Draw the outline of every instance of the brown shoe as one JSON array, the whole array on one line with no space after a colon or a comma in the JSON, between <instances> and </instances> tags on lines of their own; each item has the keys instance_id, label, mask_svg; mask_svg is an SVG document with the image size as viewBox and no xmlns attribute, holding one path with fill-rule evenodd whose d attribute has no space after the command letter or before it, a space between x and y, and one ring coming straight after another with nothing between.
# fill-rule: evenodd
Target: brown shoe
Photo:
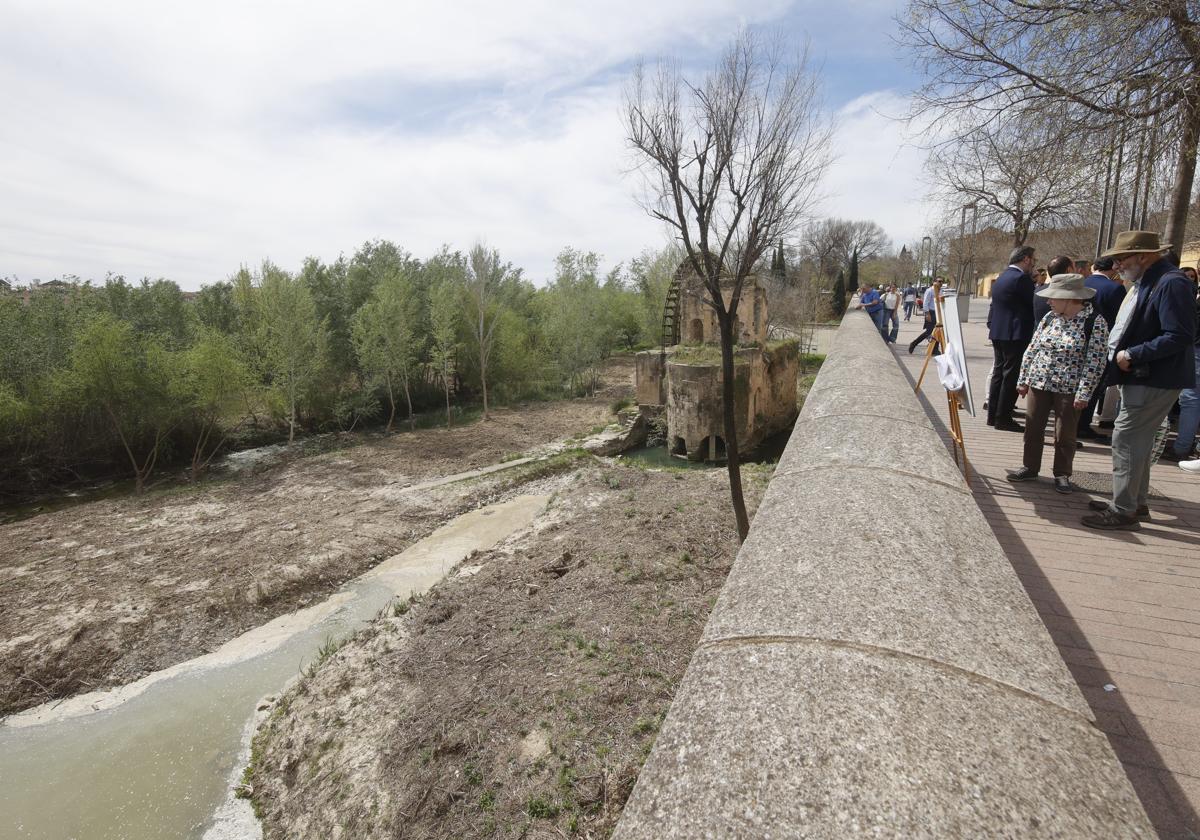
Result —
<instances>
[{"instance_id":1,"label":"brown shoe","mask_svg":"<svg viewBox=\"0 0 1200 840\"><path fill-rule=\"evenodd\" d=\"M1110 509L1109 502L1102 500L1089 500L1088 505L1089 509L1096 511L1106 511ZM1150 519L1150 512L1148 506L1142 505L1137 508L1134 515L1138 519Z\"/></svg>"},{"instance_id":2,"label":"brown shoe","mask_svg":"<svg viewBox=\"0 0 1200 840\"><path fill-rule=\"evenodd\" d=\"M1133 531L1140 530L1140 524L1137 518L1125 516L1109 510L1103 512L1084 516L1081 519L1082 524L1091 528L1103 530L1122 530Z\"/></svg>"}]
</instances>

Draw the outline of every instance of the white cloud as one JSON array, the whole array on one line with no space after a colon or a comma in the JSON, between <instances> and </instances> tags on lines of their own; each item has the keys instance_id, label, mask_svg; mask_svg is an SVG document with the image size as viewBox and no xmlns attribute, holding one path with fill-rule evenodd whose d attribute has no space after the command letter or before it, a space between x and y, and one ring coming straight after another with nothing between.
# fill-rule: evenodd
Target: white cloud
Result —
<instances>
[{"instance_id":1,"label":"white cloud","mask_svg":"<svg viewBox=\"0 0 1200 840\"><path fill-rule=\"evenodd\" d=\"M883 226L897 246L918 241L927 231L929 208L925 202L926 188L923 179L924 154L898 118L908 111L908 98L891 91L879 91L855 99L840 109L834 145L838 158L828 175L825 190L828 197L820 209L826 215L857 219L873 219Z\"/></svg>"},{"instance_id":2,"label":"white cloud","mask_svg":"<svg viewBox=\"0 0 1200 840\"><path fill-rule=\"evenodd\" d=\"M620 0L602 6L527 0L509 4L357 2L320 7L310 4L22 3L0 12L0 94L8 114L0 126L0 274L45 279L67 272L100 279L109 269L132 277L167 276L192 289L266 258L296 269L307 254L331 259L371 238L389 238L420 256L447 242L462 248L481 236L538 281L545 277L559 248L568 244L621 260L662 241L664 233L633 202L636 180L622 176L625 158L619 118L620 83L630 59L669 52L707 59L739 24L774 20L788 10L786 0L700 0L648 3ZM883 95L842 108L841 159L831 172L826 212L879 219L898 240L909 235L910 152L896 154L897 132L869 110Z\"/></svg>"}]
</instances>

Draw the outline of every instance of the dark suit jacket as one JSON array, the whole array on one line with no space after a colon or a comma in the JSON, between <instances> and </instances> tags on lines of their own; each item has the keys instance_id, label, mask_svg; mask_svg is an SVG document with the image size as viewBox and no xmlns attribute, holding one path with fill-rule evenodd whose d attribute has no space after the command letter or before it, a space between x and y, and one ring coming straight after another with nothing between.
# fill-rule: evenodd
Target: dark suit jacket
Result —
<instances>
[{"instance_id":1,"label":"dark suit jacket","mask_svg":"<svg viewBox=\"0 0 1200 840\"><path fill-rule=\"evenodd\" d=\"M1034 289L1033 308L1035 328L1043 320L1044 316L1050 312L1050 305L1047 298L1041 297L1036 294L1049 284L1037 284Z\"/></svg>"},{"instance_id":2,"label":"dark suit jacket","mask_svg":"<svg viewBox=\"0 0 1200 840\"><path fill-rule=\"evenodd\" d=\"M1117 314L1126 294L1126 290L1124 286L1102 274L1093 274L1085 279L1084 285L1097 291L1091 302L1095 308L1105 320L1110 329L1114 326Z\"/></svg>"},{"instance_id":3,"label":"dark suit jacket","mask_svg":"<svg viewBox=\"0 0 1200 840\"><path fill-rule=\"evenodd\" d=\"M1034 283L1030 275L1010 265L993 283L991 294L992 301L989 319L989 339L993 341L1000 340L1029 342L1032 337L1035 325L1033 310Z\"/></svg>"},{"instance_id":4,"label":"dark suit jacket","mask_svg":"<svg viewBox=\"0 0 1200 840\"><path fill-rule=\"evenodd\" d=\"M1115 384L1140 385L1166 389L1194 388L1196 380L1194 349L1196 327L1194 290L1188 278L1165 259L1161 259L1148 268L1140 283L1141 291L1129 323L1117 342L1117 352L1128 350L1134 368L1130 371L1122 371L1114 365L1112 380Z\"/></svg>"}]
</instances>

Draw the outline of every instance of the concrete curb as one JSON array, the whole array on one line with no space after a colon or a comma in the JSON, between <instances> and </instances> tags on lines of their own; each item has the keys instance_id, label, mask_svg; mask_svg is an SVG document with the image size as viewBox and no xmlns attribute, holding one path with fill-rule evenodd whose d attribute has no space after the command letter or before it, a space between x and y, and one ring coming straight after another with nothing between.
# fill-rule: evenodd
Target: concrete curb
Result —
<instances>
[{"instance_id":1,"label":"concrete curb","mask_svg":"<svg viewBox=\"0 0 1200 840\"><path fill-rule=\"evenodd\" d=\"M858 311L845 317L707 626L654 747L625 808L614 838L1021 837L1154 837L1154 832L1120 765L940 438L870 320Z\"/></svg>"}]
</instances>

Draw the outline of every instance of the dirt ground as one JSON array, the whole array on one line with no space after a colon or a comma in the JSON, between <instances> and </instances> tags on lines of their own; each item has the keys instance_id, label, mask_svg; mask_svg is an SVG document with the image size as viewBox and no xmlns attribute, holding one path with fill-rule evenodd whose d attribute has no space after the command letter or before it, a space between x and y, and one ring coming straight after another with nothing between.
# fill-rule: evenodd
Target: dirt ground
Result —
<instances>
[{"instance_id":1,"label":"dirt ground","mask_svg":"<svg viewBox=\"0 0 1200 840\"><path fill-rule=\"evenodd\" d=\"M268 838L588 838L609 836L648 752L737 550L724 470L650 471L623 465L594 465L563 476L553 501L532 527L493 550L473 557L419 602L378 620L283 694L255 741L248 780ZM770 467L745 465L746 496L752 513L770 476Z\"/></svg>"},{"instance_id":2,"label":"dirt ground","mask_svg":"<svg viewBox=\"0 0 1200 840\"><path fill-rule=\"evenodd\" d=\"M296 457L256 473L135 497L98 501L0 526L0 716L87 690L129 683L145 674L211 651L243 631L323 598L340 584L424 536L452 517L508 493L503 472L491 479L406 492L406 488L440 477L489 465L554 441L585 434L612 419L611 402L632 393L632 358L615 359L604 373L605 388L594 398L495 409L491 420L462 427L360 437L362 443L318 456Z\"/></svg>"}]
</instances>

